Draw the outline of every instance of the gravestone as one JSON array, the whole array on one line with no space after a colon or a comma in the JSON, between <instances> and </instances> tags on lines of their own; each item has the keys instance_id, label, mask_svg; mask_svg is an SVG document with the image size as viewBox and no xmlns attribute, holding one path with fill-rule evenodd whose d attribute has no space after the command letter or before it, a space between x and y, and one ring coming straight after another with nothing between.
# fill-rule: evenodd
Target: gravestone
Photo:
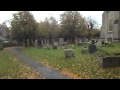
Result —
<instances>
[{"instance_id":1,"label":"gravestone","mask_svg":"<svg viewBox=\"0 0 120 90\"><path fill-rule=\"evenodd\" d=\"M101 43L103 47L105 43L105 42L102 40Z\"/></svg>"},{"instance_id":2,"label":"gravestone","mask_svg":"<svg viewBox=\"0 0 120 90\"><path fill-rule=\"evenodd\" d=\"M80 52L83 54L89 53L88 52L88 48L84 47L84 49Z\"/></svg>"},{"instance_id":3,"label":"gravestone","mask_svg":"<svg viewBox=\"0 0 120 90\"><path fill-rule=\"evenodd\" d=\"M65 58L68 58L75 57L75 53L73 49L66 49L64 50Z\"/></svg>"},{"instance_id":4,"label":"gravestone","mask_svg":"<svg viewBox=\"0 0 120 90\"><path fill-rule=\"evenodd\" d=\"M59 38L59 44L62 45L64 44L64 38Z\"/></svg>"},{"instance_id":5,"label":"gravestone","mask_svg":"<svg viewBox=\"0 0 120 90\"><path fill-rule=\"evenodd\" d=\"M47 42L46 49L50 50L51 48L49 44Z\"/></svg>"},{"instance_id":6,"label":"gravestone","mask_svg":"<svg viewBox=\"0 0 120 90\"><path fill-rule=\"evenodd\" d=\"M64 47L64 38L59 38L59 43L62 50Z\"/></svg>"},{"instance_id":7,"label":"gravestone","mask_svg":"<svg viewBox=\"0 0 120 90\"><path fill-rule=\"evenodd\" d=\"M100 66L101 67L103 68L114 67L120 66L120 56L106 56L108 57L104 57L99 60Z\"/></svg>"},{"instance_id":8,"label":"gravestone","mask_svg":"<svg viewBox=\"0 0 120 90\"><path fill-rule=\"evenodd\" d=\"M106 39L105 44L106 45L108 45L108 41Z\"/></svg>"},{"instance_id":9,"label":"gravestone","mask_svg":"<svg viewBox=\"0 0 120 90\"><path fill-rule=\"evenodd\" d=\"M40 39L38 39L38 47L41 48L42 48L42 40Z\"/></svg>"},{"instance_id":10,"label":"gravestone","mask_svg":"<svg viewBox=\"0 0 120 90\"><path fill-rule=\"evenodd\" d=\"M93 43L89 45L88 50L89 48L89 53L93 53L96 52L97 48L96 50L96 44L95 46L93 39L91 43Z\"/></svg>"},{"instance_id":11,"label":"gravestone","mask_svg":"<svg viewBox=\"0 0 120 90\"><path fill-rule=\"evenodd\" d=\"M102 44L100 40L96 43L97 46L101 46Z\"/></svg>"},{"instance_id":12,"label":"gravestone","mask_svg":"<svg viewBox=\"0 0 120 90\"><path fill-rule=\"evenodd\" d=\"M53 49L57 49L58 44L59 43L55 42L53 44Z\"/></svg>"}]
</instances>

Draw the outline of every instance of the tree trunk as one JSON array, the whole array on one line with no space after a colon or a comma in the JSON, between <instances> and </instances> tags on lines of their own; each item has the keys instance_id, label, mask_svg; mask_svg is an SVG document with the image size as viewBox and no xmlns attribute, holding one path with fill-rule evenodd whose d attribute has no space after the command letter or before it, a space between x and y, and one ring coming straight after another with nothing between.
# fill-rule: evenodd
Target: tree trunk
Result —
<instances>
[{"instance_id":1,"label":"tree trunk","mask_svg":"<svg viewBox=\"0 0 120 90\"><path fill-rule=\"evenodd\" d=\"M72 38L72 43L74 43L75 39L74 35Z\"/></svg>"},{"instance_id":2,"label":"tree trunk","mask_svg":"<svg viewBox=\"0 0 120 90\"><path fill-rule=\"evenodd\" d=\"M29 42L29 46L32 46L32 39L30 37Z\"/></svg>"},{"instance_id":3,"label":"tree trunk","mask_svg":"<svg viewBox=\"0 0 120 90\"><path fill-rule=\"evenodd\" d=\"M32 38L33 46L35 43L35 38Z\"/></svg>"}]
</instances>

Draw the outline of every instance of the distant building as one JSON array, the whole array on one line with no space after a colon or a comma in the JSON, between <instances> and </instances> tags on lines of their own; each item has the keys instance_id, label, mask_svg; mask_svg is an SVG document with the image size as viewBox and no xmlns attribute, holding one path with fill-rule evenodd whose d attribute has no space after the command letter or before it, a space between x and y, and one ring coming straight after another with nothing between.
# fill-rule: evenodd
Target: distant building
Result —
<instances>
[{"instance_id":1,"label":"distant building","mask_svg":"<svg viewBox=\"0 0 120 90\"><path fill-rule=\"evenodd\" d=\"M117 41L120 40L120 11L104 11L102 15L102 20L101 35L101 39L113 41Z\"/></svg>"},{"instance_id":2,"label":"distant building","mask_svg":"<svg viewBox=\"0 0 120 90\"><path fill-rule=\"evenodd\" d=\"M0 39L2 40L6 40L8 38L6 38L8 33L8 29L9 30L6 24L5 23L1 23L3 24L0 24Z\"/></svg>"}]
</instances>

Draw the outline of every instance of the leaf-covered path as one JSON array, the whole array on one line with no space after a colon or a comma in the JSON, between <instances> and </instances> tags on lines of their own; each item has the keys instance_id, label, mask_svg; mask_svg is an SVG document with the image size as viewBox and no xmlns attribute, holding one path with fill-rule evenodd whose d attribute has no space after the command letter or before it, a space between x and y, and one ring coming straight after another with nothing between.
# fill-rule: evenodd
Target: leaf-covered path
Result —
<instances>
[{"instance_id":1,"label":"leaf-covered path","mask_svg":"<svg viewBox=\"0 0 120 90\"><path fill-rule=\"evenodd\" d=\"M13 48L12 47L11 52L19 58L21 58L19 59L28 65L34 68L35 68L35 69L40 75L46 79L73 79L69 77L62 74L58 71L47 67L44 65L40 63L38 63L35 61L29 58L22 54L20 50L18 49L20 48Z\"/></svg>"}]
</instances>

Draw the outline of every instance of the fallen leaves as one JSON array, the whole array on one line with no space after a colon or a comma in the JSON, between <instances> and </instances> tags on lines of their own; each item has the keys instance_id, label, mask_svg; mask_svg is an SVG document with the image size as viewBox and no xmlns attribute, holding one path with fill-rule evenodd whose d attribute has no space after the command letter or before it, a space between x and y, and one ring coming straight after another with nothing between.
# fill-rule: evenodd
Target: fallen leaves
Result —
<instances>
[{"instance_id":1,"label":"fallen leaves","mask_svg":"<svg viewBox=\"0 0 120 90\"><path fill-rule=\"evenodd\" d=\"M71 73L66 70L65 70L61 72L63 74L73 78L74 79L81 79L78 75Z\"/></svg>"},{"instance_id":2,"label":"fallen leaves","mask_svg":"<svg viewBox=\"0 0 120 90\"><path fill-rule=\"evenodd\" d=\"M23 63L16 57L10 53L9 49L7 49L3 51L0 53L0 79L41 79L42 78L43 79L34 69L28 66Z\"/></svg>"}]
</instances>

